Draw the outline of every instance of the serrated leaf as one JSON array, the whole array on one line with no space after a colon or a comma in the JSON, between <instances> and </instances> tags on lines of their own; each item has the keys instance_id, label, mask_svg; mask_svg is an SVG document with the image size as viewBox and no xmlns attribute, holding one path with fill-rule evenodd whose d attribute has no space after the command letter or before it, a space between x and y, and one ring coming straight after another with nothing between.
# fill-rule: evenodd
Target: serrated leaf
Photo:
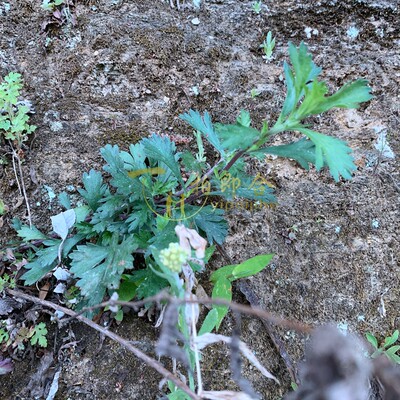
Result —
<instances>
[{"instance_id":1,"label":"serrated leaf","mask_svg":"<svg viewBox=\"0 0 400 400\"><path fill-rule=\"evenodd\" d=\"M26 286L32 285L38 281L45 275L53 269L53 265L43 265L38 261L33 261L24 266L28 271L24 273L21 277L21 278ZM57 253L56 256L57 258Z\"/></svg>"},{"instance_id":2,"label":"serrated leaf","mask_svg":"<svg viewBox=\"0 0 400 400\"><path fill-rule=\"evenodd\" d=\"M315 146L315 165L317 170L319 170L326 164L336 182L338 182L341 175L345 179L352 179L352 172L357 169L354 163L354 159L350 154L352 151L350 147L344 142L338 139L304 128L297 128L297 130L306 135L310 139L312 140Z\"/></svg>"},{"instance_id":3,"label":"serrated leaf","mask_svg":"<svg viewBox=\"0 0 400 400\"><path fill-rule=\"evenodd\" d=\"M55 262L58 256L58 251L61 241L54 241L55 243L53 246L37 251L35 261L29 263L24 266L24 268L29 270L23 275L22 275L21 279L25 281L25 285L30 285L35 283L41 279L42 277L53 269L55 265Z\"/></svg>"},{"instance_id":4,"label":"serrated leaf","mask_svg":"<svg viewBox=\"0 0 400 400\"><path fill-rule=\"evenodd\" d=\"M24 280L26 285L30 285L35 283L41 279L55 267L61 241L59 240L48 240L43 243L49 247L41 249L36 252L36 257L34 261L29 263L23 267L29 271L22 275L21 279ZM77 243L83 239L83 235L73 235L75 236L65 239L62 254L65 257Z\"/></svg>"},{"instance_id":5,"label":"serrated leaf","mask_svg":"<svg viewBox=\"0 0 400 400\"><path fill-rule=\"evenodd\" d=\"M100 204L100 200L104 197L109 196L109 190L107 185L103 184L103 179L101 173L92 169L89 173L84 173L82 178L84 189L78 189L78 191L85 200L89 206L93 211L96 211Z\"/></svg>"},{"instance_id":6,"label":"serrated leaf","mask_svg":"<svg viewBox=\"0 0 400 400\"><path fill-rule=\"evenodd\" d=\"M227 278L221 277L215 283L212 294L212 299L222 299L228 301L232 301L232 289L231 282ZM213 306L213 308L217 310L218 314L218 318L216 324L216 329L218 330L223 319L226 315L230 307L221 305L222 306Z\"/></svg>"},{"instance_id":7,"label":"serrated leaf","mask_svg":"<svg viewBox=\"0 0 400 400\"><path fill-rule=\"evenodd\" d=\"M175 230L176 223L169 221L167 225L160 231L155 231L153 236L149 239L148 244L148 249L146 253L146 256L151 253L150 249L150 245L154 246L156 249L160 250L168 248L169 244L177 241Z\"/></svg>"},{"instance_id":8,"label":"serrated leaf","mask_svg":"<svg viewBox=\"0 0 400 400\"><path fill-rule=\"evenodd\" d=\"M218 322L218 310L214 308L215 309L210 310L207 315L203 322L203 323L198 333L198 335L200 335L212 332L212 331L216 326Z\"/></svg>"},{"instance_id":9,"label":"serrated leaf","mask_svg":"<svg viewBox=\"0 0 400 400\"><path fill-rule=\"evenodd\" d=\"M249 112L245 110L241 110L240 114L239 115L236 120L238 124L244 127L250 127L251 123L251 119L250 114Z\"/></svg>"},{"instance_id":10,"label":"serrated leaf","mask_svg":"<svg viewBox=\"0 0 400 400\"><path fill-rule=\"evenodd\" d=\"M298 162L304 169L309 170L309 164L315 165L315 146L313 142L305 138L303 138L298 141L286 145L272 146L268 147L259 149L251 152L250 154L258 158L262 157L266 154L271 154L283 157L292 159Z\"/></svg>"},{"instance_id":11,"label":"serrated leaf","mask_svg":"<svg viewBox=\"0 0 400 400\"><path fill-rule=\"evenodd\" d=\"M236 196L242 198L249 200L253 200L258 201L265 203L270 204L276 203L276 199L274 195L274 189L267 185L261 183L255 182L253 177L253 181L247 181L243 179L242 184L236 191ZM238 203L238 207L240 207L242 203Z\"/></svg>"},{"instance_id":12,"label":"serrated leaf","mask_svg":"<svg viewBox=\"0 0 400 400\"><path fill-rule=\"evenodd\" d=\"M201 162L200 162L194 157L190 151L185 150L181 155L181 161L185 169L185 171L190 172L196 172L200 175L201 174L204 167L205 167L205 163Z\"/></svg>"},{"instance_id":13,"label":"serrated leaf","mask_svg":"<svg viewBox=\"0 0 400 400\"><path fill-rule=\"evenodd\" d=\"M146 156L142 142L139 142L135 144L131 144L129 148L129 152L121 151L120 154L121 159L125 162L125 168L129 171L143 170L147 168L145 161L146 160Z\"/></svg>"},{"instance_id":14,"label":"serrated leaf","mask_svg":"<svg viewBox=\"0 0 400 400\"><path fill-rule=\"evenodd\" d=\"M78 224L84 221L89 214L90 213L90 209L88 206L84 205L85 206L82 206L74 208L75 213L76 217L76 224Z\"/></svg>"},{"instance_id":15,"label":"serrated leaf","mask_svg":"<svg viewBox=\"0 0 400 400\"><path fill-rule=\"evenodd\" d=\"M373 97L370 92L367 81L360 79L346 84L334 94L326 97L328 89L324 82L318 82L317 79L321 69L314 64L305 44L301 43L298 49L291 43L289 43L289 52L293 70L289 66L288 64L284 63L284 69L287 92L286 98L278 122L282 122L289 114L292 121L299 121L310 115L319 114L333 108L358 108L360 103L368 101ZM298 104L303 97L303 100L296 110Z\"/></svg>"},{"instance_id":16,"label":"serrated leaf","mask_svg":"<svg viewBox=\"0 0 400 400\"><path fill-rule=\"evenodd\" d=\"M180 167L176 159L176 148L175 143L171 141L168 137L164 137L154 134L150 138L146 138L142 139L142 144L146 155L156 161L161 162L166 165L181 184L183 184L182 177L180 171Z\"/></svg>"},{"instance_id":17,"label":"serrated leaf","mask_svg":"<svg viewBox=\"0 0 400 400\"><path fill-rule=\"evenodd\" d=\"M188 113L182 114L178 116L183 120L187 122L190 125L196 130L201 132L205 138L221 155L223 157L225 156L225 152L217 135L214 129L209 113L205 110L204 117L201 117L200 113L191 109Z\"/></svg>"},{"instance_id":18,"label":"serrated leaf","mask_svg":"<svg viewBox=\"0 0 400 400\"><path fill-rule=\"evenodd\" d=\"M72 228L74 224L76 219L76 215L74 209L68 210L51 217L53 231L64 240L66 239L70 229Z\"/></svg>"},{"instance_id":19,"label":"serrated leaf","mask_svg":"<svg viewBox=\"0 0 400 400\"><path fill-rule=\"evenodd\" d=\"M310 115L319 113L325 111L321 109L321 106L324 101L325 97L324 97L328 90L325 82L319 82L315 80L308 85L304 85L304 98L300 105L293 115L293 118L299 120L303 119Z\"/></svg>"},{"instance_id":20,"label":"serrated leaf","mask_svg":"<svg viewBox=\"0 0 400 400\"><path fill-rule=\"evenodd\" d=\"M245 126L239 125L233 125L216 123L215 126L216 131L218 135L222 140L222 146L226 149L230 150L245 149L249 148L260 136L260 132L253 128Z\"/></svg>"},{"instance_id":21,"label":"serrated leaf","mask_svg":"<svg viewBox=\"0 0 400 400\"><path fill-rule=\"evenodd\" d=\"M289 42L289 51L290 59L293 67L293 71L285 61L284 65L285 81L287 92L284 104L278 121L280 121L290 114L294 110L304 93L304 89L307 83L314 80L320 73L322 69L313 64L312 57L308 52L307 46L302 41L297 49L293 44Z\"/></svg>"},{"instance_id":22,"label":"serrated leaf","mask_svg":"<svg viewBox=\"0 0 400 400\"><path fill-rule=\"evenodd\" d=\"M115 194L111 195L102 199L101 202L102 204L98 207L91 220L91 224L93 225L93 229L98 233L101 233L105 231L111 232L115 232L124 227L126 232L126 227L124 223L118 216L126 210L127 205L125 196Z\"/></svg>"},{"instance_id":23,"label":"serrated leaf","mask_svg":"<svg viewBox=\"0 0 400 400\"><path fill-rule=\"evenodd\" d=\"M131 212L129 216L124 223L129 224L128 228L128 232L131 233L143 227L149 219L152 214L152 212L146 203L136 203Z\"/></svg>"},{"instance_id":24,"label":"serrated leaf","mask_svg":"<svg viewBox=\"0 0 400 400\"><path fill-rule=\"evenodd\" d=\"M79 246L70 256L71 260L71 266L70 270L78 279L77 286L81 288L81 294L92 304L96 304L96 302L101 302L104 296L106 289L118 289L121 277L125 270L133 267L133 259L132 252L138 247L133 237L128 237L119 244L118 235L114 234L108 246L102 246L91 244Z\"/></svg>"},{"instance_id":25,"label":"serrated leaf","mask_svg":"<svg viewBox=\"0 0 400 400\"><path fill-rule=\"evenodd\" d=\"M42 240L47 239L47 236L45 235L41 232L34 226L30 227L26 226L22 226L17 232L18 236L20 236L24 242L27 242L33 240Z\"/></svg>"},{"instance_id":26,"label":"serrated leaf","mask_svg":"<svg viewBox=\"0 0 400 400\"><path fill-rule=\"evenodd\" d=\"M334 94L324 99L324 100L313 112L313 114L318 114L323 112L332 108L345 108L350 109L359 107L361 102L362 103L370 100L374 97L370 94L371 89L368 85L368 81L360 79L353 82L346 83L343 87Z\"/></svg>"},{"instance_id":27,"label":"serrated leaf","mask_svg":"<svg viewBox=\"0 0 400 400\"><path fill-rule=\"evenodd\" d=\"M198 212L194 218L194 221L197 227L202 230L206 234L208 242L211 244L215 242L219 244L223 243L227 235L228 231L228 226L226 221L224 218L224 214L223 210L214 209L210 206L205 206Z\"/></svg>"},{"instance_id":28,"label":"serrated leaf","mask_svg":"<svg viewBox=\"0 0 400 400\"><path fill-rule=\"evenodd\" d=\"M128 172L125 167L125 163L121 157L118 146L114 145L114 147L108 144L100 150L101 155L107 163L103 168L104 170L112 175L112 179L110 180L110 184L117 189L117 192L125 196L129 196L133 199L139 198L142 192L142 186L137 179L133 179L129 177Z\"/></svg>"},{"instance_id":29,"label":"serrated leaf","mask_svg":"<svg viewBox=\"0 0 400 400\"><path fill-rule=\"evenodd\" d=\"M264 255L258 255L249 259L238 265L234 268L232 272L233 280L249 277L254 275L260 272L267 266L274 256L274 254L266 254Z\"/></svg>"},{"instance_id":30,"label":"serrated leaf","mask_svg":"<svg viewBox=\"0 0 400 400\"><path fill-rule=\"evenodd\" d=\"M308 52L308 48L302 41L297 49L294 44L289 41L289 54L291 63L293 67L295 80L294 85L296 92L298 100L301 96L304 88L308 81L312 81L320 74L321 68L316 66L312 60L312 55Z\"/></svg>"}]
</instances>

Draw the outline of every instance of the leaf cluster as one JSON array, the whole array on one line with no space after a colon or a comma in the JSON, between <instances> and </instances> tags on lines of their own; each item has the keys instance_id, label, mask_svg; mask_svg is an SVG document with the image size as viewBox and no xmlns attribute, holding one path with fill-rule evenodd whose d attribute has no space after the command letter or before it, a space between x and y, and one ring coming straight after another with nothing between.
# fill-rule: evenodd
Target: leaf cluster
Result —
<instances>
[{"instance_id":1,"label":"leaf cluster","mask_svg":"<svg viewBox=\"0 0 400 400\"><path fill-rule=\"evenodd\" d=\"M369 332L365 335L368 341L372 346L374 348L374 352L371 354L371 358L375 359L381 355L385 355L389 359L396 364L400 364L400 357L397 353L400 349L400 345L394 345L398 341L399 335L399 330L395 330L391 336L385 338L383 344L382 342L379 346L377 338L373 334Z\"/></svg>"},{"instance_id":2,"label":"leaf cluster","mask_svg":"<svg viewBox=\"0 0 400 400\"><path fill-rule=\"evenodd\" d=\"M41 347L47 347L47 338L46 338L48 331L44 322L43 322L30 326L29 328L24 325L17 327L13 328L13 330L9 332L4 328L0 328L0 344L3 343L5 348L11 347L20 350L25 350L25 342L29 341L33 347L34 346L37 345Z\"/></svg>"},{"instance_id":3,"label":"leaf cluster","mask_svg":"<svg viewBox=\"0 0 400 400\"><path fill-rule=\"evenodd\" d=\"M22 79L20 74L15 72L10 72L6 77L5 75L4 80L0 85L0 130L3 134L4 138L15 142L20 149L22 145L28 138L28 135L32 133L36 130L36 126L28 124L30 108L23 102L18 101L23 84Z\"/></svg>"}]
</instances>

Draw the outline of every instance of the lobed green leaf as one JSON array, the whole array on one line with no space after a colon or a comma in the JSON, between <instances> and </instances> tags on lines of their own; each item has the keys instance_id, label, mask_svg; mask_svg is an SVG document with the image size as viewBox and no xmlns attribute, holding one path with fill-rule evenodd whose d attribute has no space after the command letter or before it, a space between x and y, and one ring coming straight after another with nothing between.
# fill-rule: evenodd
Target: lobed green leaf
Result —
<instances>
[{"instance_id":1,"label":"lobed green leaf","mask_svg":"<svg viewBox=\"0 0 400 400\"><path fill-rule=\"evenodd\" d=\"M315 145L315 165L317 170L319 170L326 164L328 167L333 178L338 182L341 175L345 179L352 179L352 173L356 168L353 157L350 155L352 151L350 147L344 142L338 139L304 128L298 128L299 131L307 136Z\"/></svg>"},{"instance_id":2,"label":"lobed green leaf","mask_svg":"<svg viewBox=\"0 0 400 400\"><path fill-rule=\"evenodd\" d=\"M205 139L219 152L222 157L224 157L225 153L223 146L222 146L219 138L214 129L209 113L205 110L204 117L201 117L200 113L191 109L188 113L182 114L179 116L182 120L186 122L196 130L201 132Z\"/></svg>"}]
</instances>

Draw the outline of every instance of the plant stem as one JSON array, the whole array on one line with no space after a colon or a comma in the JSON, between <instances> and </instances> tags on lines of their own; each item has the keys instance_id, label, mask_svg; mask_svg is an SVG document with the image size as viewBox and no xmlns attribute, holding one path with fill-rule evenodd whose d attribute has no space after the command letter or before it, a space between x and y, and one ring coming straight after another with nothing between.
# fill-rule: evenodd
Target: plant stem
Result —
<instances>
[{"instance_id":1,"label":"plant stem","mask_svg":"<svg viewBox=\"0 0 400 400\"><path fill-rule=\"evenodd\" d=\"M228 163L223 169L223 171L227 171L233 166L235 162L247 152L249 148L246 149L238 151Z\"/></svg>"},{"instance_id":2,"label":"plant stem","mask_svg":"<svg viewBox=\"0 0 400 400\"><path fill-rule=\"evenodd\" d=\"M197 335L196 324L195 318L192 318L191 323L192 321L192 328L193 348L195 360L197 379L198 390L197 392L200 397L202 394L203 389L202 384L202 378L200 366L199 354L196 342ZM192 311L192 315L196 315L195 308L195 304L191 304Z\"/></svg>"},{"instance_id":3,"label":"plant stem","mask_svg":"<svg viewBox=\"0 0 400 400\"><path fill-rule=\"evenodd\" d=\"M28 216L28 220L30 228L32 227L32 223L30 207L25 185L24 180L24 178L22 168L21 160L18 154L13 147L11 143L10 143L12 150L12 158L14 171L19 189L21 194L23 195L26 206ZM19 176L19 178L18 179L17 173L15 167L15 160L17 160ZM22 193L21 191L22 188Z\"/></svg>"}]
</instances>

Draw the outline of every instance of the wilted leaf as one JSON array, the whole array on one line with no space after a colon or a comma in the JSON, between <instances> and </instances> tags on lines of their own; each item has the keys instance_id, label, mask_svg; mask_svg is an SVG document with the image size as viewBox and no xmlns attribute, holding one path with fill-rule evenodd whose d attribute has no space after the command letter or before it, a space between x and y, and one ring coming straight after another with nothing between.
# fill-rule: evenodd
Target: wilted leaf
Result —
<instances>
[{"instance_id":1,"label":"wilted leaf","mask_svg":"<svg viewBox=\"0 0 400 400\"><path fill-rule=\"evenodd\" d=\"M253 400L253 397L250 396L243 392L223 391L203 391L202 394L203 395L205 399L214 400Z\"/></svg>"},{"instance_id":2,"label":"wilted leaf","mask_svg":"<svg viewBox=\"0 0 400 400\"><path fill-rule=\"evenodd\" d=\"M222 335L218 334L206 333L206 334L199 336L195 338L195 342L199 350L201 350L209 345L211 345L221 341L227 344L231 343L232 338ZM253 353L243 341L239 341L239 346L240 350L245 357L266 377L275 381L279 384L279 382L276 377L272 375L269 371L265 369L255 356Z\"/></svg>"},{"instance_id":3,"label":"wilted leaf","mask_svg":"<svg viewBox=\"0 0 400 400\"><path fill-rule=\"evenodd\" d=\"M65 211L60 213L55 216L52 216L51 218L53 230L58 235L64 240L66 239L70 228L72 228L75 222L76 218L75 211L72 209Z\"/></svg>"},{"instance_id":4,"label":"wilted leaf","mask_svg":"<svg viewBox=\"0 0 400 400\"><path fill-rule=\"evenodd\" d=\"M183 224L178 224L175 228L175 232L179 239L179 244L190 256L192 247L195 251L197 259L204 259L207 242L205 239L200 236L196 230L187 228Z\"/></svg>"}]
</instances>

